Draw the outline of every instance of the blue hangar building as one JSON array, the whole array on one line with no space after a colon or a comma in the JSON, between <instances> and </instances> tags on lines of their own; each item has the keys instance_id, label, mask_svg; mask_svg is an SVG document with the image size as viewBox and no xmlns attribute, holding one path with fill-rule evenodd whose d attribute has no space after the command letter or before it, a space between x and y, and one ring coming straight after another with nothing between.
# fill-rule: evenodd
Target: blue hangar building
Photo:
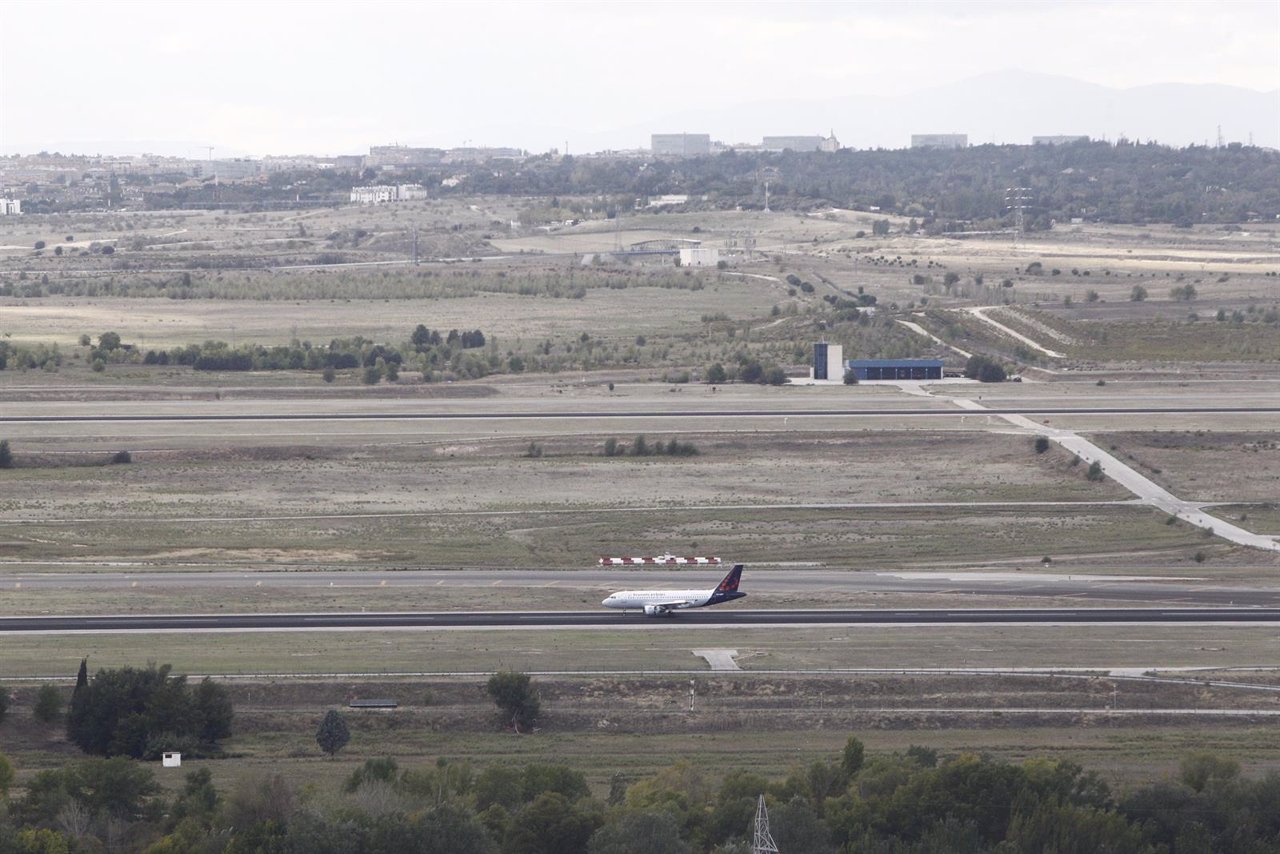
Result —
<instances>
[{"instance_id":1,"label":"blue hangar building","mask_svg":"<svg viewBox=\"0 0 1280 854\"><path fill-rule=\"evenodd\" d=\"M857 359L848 361L848 366L860 382L871 380L939 380L943 378L943 360L937 359Z\"/></svg>"}]
</instances>

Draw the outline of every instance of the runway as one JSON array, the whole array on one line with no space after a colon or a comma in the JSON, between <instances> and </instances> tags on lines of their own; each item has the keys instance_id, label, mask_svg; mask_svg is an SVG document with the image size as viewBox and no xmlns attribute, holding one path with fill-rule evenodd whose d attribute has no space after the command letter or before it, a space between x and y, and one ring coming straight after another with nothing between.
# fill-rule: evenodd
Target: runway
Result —
<instances>
[{"instance_id":1,"label":"runway","mask_svg":"<svg viewBox=\"0 0 1280 854\"><path fill-rule=\"evenodd\" d=\"M667 618L649 618L637 612L590 611L347 613L53 616L0 618L0 634L59 633L120 633L381 630L404 629L434 630L481 629L611 629L642 626L657 632L669 628L895 625L1064 625L1143 624L1147 625L1280 624L1280 608L917 609L809 610L757 610L712 608L682 611Z\"/></svg>"},{"instance_id":2,"label":"runway","mask_svg":"<svg viewBox=\"0 0 1280 854\"><path fill-rule=\"evenodd\" d=\"M598 599L618 589L712 587L724 573L718 568L690 570L655 569L397 570L296 570L210 571L195 565L183 571L125 571L116 563L105 571L7 572L0 576L5 586L28 591L67 590L211 591L249 589L279 591L315 589L345 590L426 588L473 589L491 603L495 596L518 597L521 589L561 589L566 592L587 590ZM818 604L833 594L942 594L960 599L967 596L1040 599L1065 598L1122 606L1213 607L1280 607L1280 587L1221 585L1206 579L1132 575L1078 575L1040 571L966 572L882 572L803 568L759 568L748 565L742 589L759 597L800 594Z\"/></svg>"},{"instance_id":3,"label":"runway","mask_svg":"<svg viewBox=\"0 0 1280 854\"><path fill-rule=\"evenodd\" d=\"M92 422L166 423L181 422L315 422L338 421L414 421L620 419L649 418L674 419L787 417L792 418L923 417L955 418L977 414L992 415L1179 415L1202 414L1280 414L1280 406L1234 406L1112 407L1051 407L983 408L976 410L893 408L861 409L738 409L571 411L564 410L491 412L481 411L345 412L321 413L233 413L97 415L37 414L0 416L0 423L69 423Z\"/></svg>"}]
</instances>

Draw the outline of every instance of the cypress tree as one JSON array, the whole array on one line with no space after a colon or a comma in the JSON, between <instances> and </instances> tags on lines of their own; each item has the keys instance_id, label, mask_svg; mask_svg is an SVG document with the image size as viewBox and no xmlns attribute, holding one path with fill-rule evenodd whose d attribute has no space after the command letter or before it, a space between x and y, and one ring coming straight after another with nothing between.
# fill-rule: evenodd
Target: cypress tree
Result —
<instances>
[{"instance_id":1,"label":"cypress tree","mask_svg":"<svg viewBox=\"0 0 1280 854\"><path fill-rule=\"evenodd\" d=\"M73 693L73 698L88 686L87 663L87 657L82 659L79 668Z\"/></svg>"},{"instance_id":2,"label":"cypress tree","mask_svg":"<svg viewBox=\"0 0 1280 854\"><path fill-rule=\"evenodd\" d=\"M349 730L342 715L335 710L330 709L326 714L316 734L316 742L321 748L332 757L347 744L350 738Z\"/></svg>"}]
</instances>

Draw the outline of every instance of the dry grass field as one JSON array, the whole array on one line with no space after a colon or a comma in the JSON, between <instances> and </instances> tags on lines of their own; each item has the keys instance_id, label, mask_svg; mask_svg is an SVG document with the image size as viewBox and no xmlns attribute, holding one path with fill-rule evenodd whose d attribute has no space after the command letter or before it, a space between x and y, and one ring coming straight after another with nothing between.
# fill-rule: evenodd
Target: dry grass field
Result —
<instances>
[{"instance_id":1,"label":"dry grass field","mask_svg":"<svg viewBox=\"0 0 1280 854\"><path fill-rule=\"evenodd\" d=\"M545 231L511 227L537 199L474 199L293 213L161 213L5 218L0 224L0 341L12 348L59 348L47 369L0 369L0 416L309 415L315 420L2 422L16 467L0 471L0 613L513 608L509 588L348 584L340 587L168 587L152 581L164 571L490 567L517 570L586 567L603 553L707 552L754 564L814 564L839 569L1035 571L1050 556L1056 571L1206 578L1211 584L1275 587L1276 558L1227 544L1139 504L1113 482L1093 483L1063 450L1034 453L1030 432L986 413L958 413L957 401L1004 409L1259 407L1280 401L1280 243L1274 227L1237 231L1075 225L1021 238L870 237L870 214L644 213ZM339 779L370 755L491 762L565 761L585 769L600 790L614 771L641 775L693 752L711 774L740 767L775 775L836 750L856 731L874 752L923 745L1008 756L1063 755L1130 782L1168 771L1188 749L1222 749L1261 771L1280 764L1269 722L1106 716L1104 706L1273 709L1274 693L1035 677L785 676L772 671L891 667L1253 667L1277 660L1274 627L1037 627L691 631L641 620L631 631L294 633L5 637L0 670L18 696L0 740L25 773L69 759L67 743L32 722L25 702L33 677L67 678L87 653L93 667L168 661L180 672L257 675L236 689L242 727L230 746L238 759L211 763L219 785L282 767L299 782ZM1280 438L1274 413L1051 413L1036 422L1083 433L1183 499L1216 503L1219 517L1263 533L1280 533ZM234 346L359 337L403 347L417 323L436 329L484 330L486 357L553 353L557 374L499 374L472 381L424 383L414 371L371 388L351 369L325 383L317 371L219 373L112 363L96 373L79 338L114 331L140 351L222 340ZM896 321L915 321L956 348L997 356L1027 380L1017 385L711 387L695 380L711 363L760 360L802 377L814 340L844 344L846 355L964 358ZM545 731L525 739L494 733L477 681L448 676L497 669L619 672L619 676L545 677ZM352 745L338 763L318 760L312 738L320 710L375 691L402 699L401 713L356 717ZM615 246L689 238L726 251L726 269L676 269L668 256L613 258ZM825 604L850 607L999 606L1009 598L831 591ZM6 583L16 573L118 570L139 574L132 586L109 590L41 589ZM521 582L519 608L597 608L604 588ZM603 457L604 441L639 436L694 443L694 457ZM692 648L736 647L744 674L710 675ZM963 311L1003 304L990 316L1064 357L1053 359ZM1003 707L1098 709L1083 715L938 712ZM754 596L752 607L812 606L801 593ZM883 412L873 416L789 417L797 409ZM875 296L876 312L854 320L842 302ZM690 674L698 680L698 710L685 710ZM294 681L289 674L374 674ZM447 674L388 682L383 673ZM410 414L490 417L415 420ZM33 253L36 239L65 250Z\"/></svg>"}]
</instances>

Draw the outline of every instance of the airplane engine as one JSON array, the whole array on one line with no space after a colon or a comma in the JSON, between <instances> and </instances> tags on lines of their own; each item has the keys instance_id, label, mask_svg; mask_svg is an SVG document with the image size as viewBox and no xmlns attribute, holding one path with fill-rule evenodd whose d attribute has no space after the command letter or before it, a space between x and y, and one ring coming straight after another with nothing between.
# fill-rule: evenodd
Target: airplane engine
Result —
<instances>
[{"instance_id":1,"label":"airplane engine","mask_svg":"<svg viewBox=\"0 0 1280 854\"><path fill-rule=\"evenodd\" d=\"M671 610L662 606L656 605L645 605L643 609L645 615L652 617L668 617L672 615Z\"/></svg>"}]
</instances>

